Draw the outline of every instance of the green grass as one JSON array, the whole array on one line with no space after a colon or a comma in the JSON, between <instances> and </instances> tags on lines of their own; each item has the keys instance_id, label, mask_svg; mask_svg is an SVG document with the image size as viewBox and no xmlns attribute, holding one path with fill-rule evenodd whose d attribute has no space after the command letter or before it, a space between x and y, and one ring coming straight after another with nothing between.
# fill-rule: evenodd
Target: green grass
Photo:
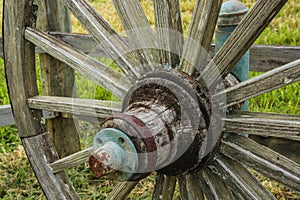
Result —
<instances>
[{"instance_id":1,"label":"green grass","mask_svg":"<svg viewBox=\"0 0 300 200\"><path fill-rule=\"evenodd\" d=\"M0 199L45 199L32 171L27 159L19 138L17 136L17 130L15 126L9 126L0 128L0 135L1 139L0 148ZM278 45L300 46L300 0L290 0L285 7L256 41L257 44ZM273 91L250 100L250 110L255 111L271 112L295 114L300 114L299 101L300 83L295 83L279 90ZM95 179L89 170L83 165L82 165L67 171L72 181L76 187L81 198L86 199L104 199L107 193L114 187L112 182ZM85 77L77 74L77 95L83 98L109 99L118 100L108 92L97 86ZM90 2L96 7L107 21L120 33L124 30L119 20L116 16L116 12L110 0L91 0ZM152 191L154 181L152 175L141 182L131 195L131 199L149 199ZM276 183L262 178L264 185L275 194L278 199L300 199L300 197L292 193ZM193 10L194 0L182 0L181 6L183 25L186 34ZM9 101L4 72L3 62L0 58L0 104L8 104ZM81 122L83 143L88 146L87 142L97 129L98 124L88 124ZM143 7L147 14L149 20L152 25L154 24L154 16L152 8L152 0L141 0ZM72 22L73 26L73 32L87 33L77 20L73 18ZM115 67L111 60L100 60L113 67ZM253 0L242 0L248 6L252 5ZM251 72L252 78L260 73ZM0 0L1 8L4 0ZM175 196L178 197L178 191Z\"/></svg>"}]
</instances>

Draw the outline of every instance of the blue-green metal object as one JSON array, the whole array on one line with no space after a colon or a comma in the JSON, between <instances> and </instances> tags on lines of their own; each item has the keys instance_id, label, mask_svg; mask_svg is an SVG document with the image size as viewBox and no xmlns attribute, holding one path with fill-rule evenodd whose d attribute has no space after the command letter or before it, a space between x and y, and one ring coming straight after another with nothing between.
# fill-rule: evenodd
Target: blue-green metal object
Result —
<instances>
[{"instance_id":1,"label":"blue-green metal object","mask_svg":"<svg viewBox=\"0 0 300 200\"><path fill-rule=\"evenodd\" d=\"M138 156L137 151L134 145L128 136L124 133L117 129L107 128L102 130L98 133L94 139L92 156L97 159L97 162L93 162L93 166L90 166L94 173L98 176L105 176L111 179L122 181L129 180L132 176L136 170L138 166Z\"/></svg>"},{"instance_id":2,"label":"blue-green metal object","mask_svg":"<svg viewBox=\"0 0 300 200\"><path fill-rule=\"evenodd\" d=\"M239 1L235 0L231 0L223 3L221 9L218 20L216 34L216 52L221 48L231 34L248 11L248 8ZM249 51L247 51L237 64L235 66L232 71L232 72L240 81L244 81L248 79L249 77ZM245 101L242 107L242 110L247 110L248 108L248 101Z\"/></svg>"}]
</instances>

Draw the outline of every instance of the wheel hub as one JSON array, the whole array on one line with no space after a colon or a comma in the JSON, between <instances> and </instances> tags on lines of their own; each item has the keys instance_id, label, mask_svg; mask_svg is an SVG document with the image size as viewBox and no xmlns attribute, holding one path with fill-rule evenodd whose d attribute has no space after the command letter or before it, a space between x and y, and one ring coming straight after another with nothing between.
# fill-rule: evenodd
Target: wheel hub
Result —
<instances>
[{"instance_id":1,"label":"wheel hub","mask_svg":"<svg viewBox=\"0 0 300 200\"><path fill-rule=\"evenodd\" d=\"M132 175L128 179L128 171L121 172L124 167L120 166L116 166L114 170L114 179L125 180L137 180L147 176L150 172L155 171L170 175L178 175L189 171L194 170L208 162L215 148L221 134L216 119L219 119L223 112L219 110L216 114L212 112L211 93L205 86L192 78L176 70L161 70L148 74L137 82L130 90L127 94L123 102L123 113L114 115L104 121L102 125L104 130L117 130L126 135L122 140L128 140L134 145L134 149L127 150L123 148L124 154L138 157L138 163L132 163L130 174ZM102 145L97 143L94 147L94 152L90 158L90 166L97 176L104 176L112 170L104 170L107 162L100 157L99 150L104 148ZM125 160L129 158L120 154L115 159L115 163L119 160ZM102 130L96 137L95 141L104 134ZM214 133L215 129L220 132ZM113 152L109 153L112 158Z\"/></svg>"}]
</instances>

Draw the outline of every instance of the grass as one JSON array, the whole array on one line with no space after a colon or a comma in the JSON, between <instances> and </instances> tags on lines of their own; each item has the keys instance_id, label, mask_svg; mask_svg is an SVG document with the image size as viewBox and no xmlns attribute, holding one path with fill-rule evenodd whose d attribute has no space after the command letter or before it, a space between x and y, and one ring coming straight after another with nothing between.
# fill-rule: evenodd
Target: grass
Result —
<instances>
[{"instance_id":1,"label":"grass","mask_svg":"<svg viewBox=\"0 0 300 200\"><path fill-rule=\"evenodd\" d=\"M1 139L0 148L0 199L45 199L29 164L19 138L17 136L17 130L15 126L9 126L0 128L0 135ZM300 46L300 0L289 0L287 5L272 22L269 26L257 40L256 44L279 45ZM300 83L295 83L279 90L273 91L250 100L250 110L257 111L296 114L300 114L299 101ZM67 171L71 179L76 187L81 198L86 199L105 199L106 193L110 191L113 186L112 182L95 179L87 168L82 165ZM84 77L77 75L77 92L80 97L103 99L117 99L107 92L95 85ZM89 0L100 12L107 21L119 32L123 32L124 30L117 16L111 1L105 0ZM276 195L277 199L300 199L299 195L296 195L277 183L269 180L257 174L265 186ZM152 175L141 182L131 195L131 199L149 199L154 181ZM183 26L186 34L193 10L195 0L182 0L181 6ZM3 60L0 59L0 105L9 103L8 94L4 74ZM97 124L87 124L79 121L81 128L81 135L83 139L83 144L88 145L87 142L99 128ZM148 17L149 22L154 25L154 16L151 0L141 0L144 9ZM72 20L73 32L82 33L87 33L77 20L73 16ZM253 4L254 0L242 0L249 7ZM115 67L110 60L101 60L113 67ZM259 73L251 72L252 77ZM0 0L0 6L3 6L3 0ZM178 198L178 191L175 196Z\"/></svg>"}]
</instances>

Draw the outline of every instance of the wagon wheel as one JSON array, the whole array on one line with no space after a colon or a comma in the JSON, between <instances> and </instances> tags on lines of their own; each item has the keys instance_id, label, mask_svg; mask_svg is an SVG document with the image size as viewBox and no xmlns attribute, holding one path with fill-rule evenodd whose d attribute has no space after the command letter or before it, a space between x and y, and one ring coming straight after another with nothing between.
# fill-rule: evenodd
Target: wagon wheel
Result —
<instances>
[{"instance_id":1,"label":"wagon wheel","mask_svg":"<svg viewBox=\"0 0 300 200\"><path fill-rule=\"evenodd\" d=\"M299 116L245 112L234 110L234 106L250 98L298 81L300 76L300 61L298 60L241 83L223 89L224 79L233 67L287 1L285 0L258 0L214 58L206 64L206 56L203 50L208 51L222 0L197 0L187 39L183 42L182 31L178 0L154 0L154 4L157 32L152 31L138 0L113 0L128 37L125 41L115 31L86 0L63 0L65 4L85 27L109 57L113 59L122 72L116 71L47 33L35 29L36 1L28 0L5 0L4 17L4 49L7 78L13 110L22 141L31 164L43 190L48 199L78 199L77 195L64 172L66 168L74 166L89 159L92 170L98 175L110 174L113 178L132 180L118 184L108 198L124 199L141 179L154 170L158 171L155 188L153 194L154 199L171 199L178 181L181 199L232 199L237 196L243 199L276 199L247 169L251 168L276 181L298 192L300 187L300 165L240 134L246 132L251 135L269 136L291 140L299 140ZM123 100L123 107L118 107L119 103L62 97L38 96L35 71L35 46L85 75ZM44 127L41 118L41 109L65 113L88 115L96 115L101 118L108 117L103 124L103 129L95 139L93 152L89 149L78 152L63 159L59 159ZM121 113L110 116L111 112L117 110ZM109 157L116 152L125 155ZM121 158L120 163L115 157ZM108 156L106 161L102 156Z\"/></svg>"}]
</instances>

